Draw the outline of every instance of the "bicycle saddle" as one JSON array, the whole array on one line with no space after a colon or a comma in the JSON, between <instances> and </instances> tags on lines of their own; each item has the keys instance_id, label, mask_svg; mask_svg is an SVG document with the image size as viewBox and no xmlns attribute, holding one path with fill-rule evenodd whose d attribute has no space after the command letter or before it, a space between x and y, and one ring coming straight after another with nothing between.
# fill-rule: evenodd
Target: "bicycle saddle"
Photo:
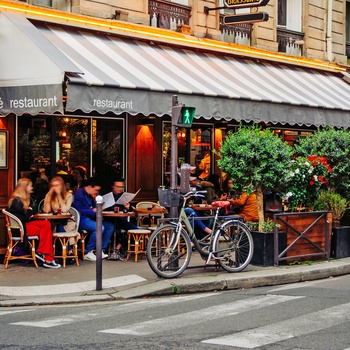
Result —
<instances>
[{"instance_id":1,"label":"bicycle saddle","mask_svg":"<svg viewBox=\"0 0 350 350\"><path fill-rule=\"evenodd\" d=\"M231 203L228 201L214 201L210 204L213 206L221 207L222 208L229 207Z\"/></svg>"}]
</instances>

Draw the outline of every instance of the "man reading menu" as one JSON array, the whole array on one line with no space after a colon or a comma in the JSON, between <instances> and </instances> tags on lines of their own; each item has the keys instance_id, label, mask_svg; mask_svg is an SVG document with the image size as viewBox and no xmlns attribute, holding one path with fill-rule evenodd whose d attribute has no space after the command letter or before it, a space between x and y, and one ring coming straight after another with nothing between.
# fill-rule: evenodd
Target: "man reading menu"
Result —
<instances>
[{"instance_id":1,"label":"man reading menu","mask_svg":"<svg viewBox=\"0 0 350 350\"><path fill-rule=\"evenodd\" d=\"M119 179L113 182L112 191L115 203L111 206L103 209L106 211L114 211L114 208L119 208L119 211L130 212L133 210L129 202L120 201L120 200L124 193L125 183L124 179ZM120 257L122 259L126 256L125 251L126 247L123 247L122 244L121 229L127 231L131 229L139 229L136 225L128 221L126 217L122 217L115 220L117 233L117 237L119 238L119 242L118 242L116 247ZM111 218L106 218L103 220L114 220ZM136 194L130 197L133 199L139 191ZM121 202L125 204L122 204L117 202Z\"/></svg>"}]
</instances>

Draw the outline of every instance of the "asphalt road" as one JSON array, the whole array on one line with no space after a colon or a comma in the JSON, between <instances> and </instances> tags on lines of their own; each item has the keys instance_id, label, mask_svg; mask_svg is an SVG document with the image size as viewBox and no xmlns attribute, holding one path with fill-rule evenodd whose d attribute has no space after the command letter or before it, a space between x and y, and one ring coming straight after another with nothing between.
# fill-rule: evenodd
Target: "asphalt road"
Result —
<instances>
[{"instance_id":1,"label":"asphalt road","mask_svg":"<svg viewBox=\"0 0 350 350\"><path fill-rule=\"evenodd\" d=\"M287 285L221 292L215 292L154 298L75 305L0 308L0 320L1 348L12 349L134 349L255 349L284 350L293 349L342 350L350 348L349 326L350 322L350 275L339 277Z\"/></svg>"}]
</instances>

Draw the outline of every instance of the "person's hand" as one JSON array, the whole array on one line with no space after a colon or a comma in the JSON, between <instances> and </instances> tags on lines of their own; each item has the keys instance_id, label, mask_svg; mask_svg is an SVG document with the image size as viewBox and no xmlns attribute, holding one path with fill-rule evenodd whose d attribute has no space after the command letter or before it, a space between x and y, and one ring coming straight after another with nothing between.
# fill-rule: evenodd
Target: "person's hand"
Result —
<instances>
[{"instance_id":1,"label":"person's hand","mask_svg":"<svg viewBox=\"0 0 350 350\"><path fill-rule=\"evenodd\" d=\"M130 207L130 203L125 203L124 205L125 209L128 209L128 211Z\"/></svg>"},{"instance_id":2,"label":"person's hand","mask_svg":"<svg viewBox=\"0 0 350 350\"><path fill-rule=\"evenodd\" d=\"M223 193L220 198L220 200L226 200L227 198L227 194L225 193Z\"/></svg>"}]
</instances>

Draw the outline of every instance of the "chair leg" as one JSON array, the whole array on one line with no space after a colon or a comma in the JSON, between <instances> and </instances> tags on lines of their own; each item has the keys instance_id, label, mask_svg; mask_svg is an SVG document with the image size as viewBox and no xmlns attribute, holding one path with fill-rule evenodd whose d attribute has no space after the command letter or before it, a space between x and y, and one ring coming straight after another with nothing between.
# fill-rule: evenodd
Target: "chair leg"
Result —
<instances>
[{"instance_id":1,"label":"chair leg","mask_svg":"<svg viewBox=\"0 0 350 350\"><path fill-rule=\"evenodd\" d=\"M12 247L13 249L12 242L10 241L8 246L7 249L7 250L4 261L5 266L6 270L8 267L9 261L11 257L12 253Z\"/></svg>"},{"instance_id":2,"label":"chair leg","mask_svg":"<svg viewBox=\"0 0 350 350\"><path fill-rule=\"evenodd\" d=\"M82 259L84 262L85 258L85 253L84 255L85 249L85 236L82 232L81 234L81 238L80 242L81 246L81 251Z\"/></svg>"},{"instance_id":3,"label":"chair leg","mask_svg":"<svg viewBox=\"0 0 350 350\"><path fill-rule=\"evenodd\" d=\"M75 237L75 241L73 247L73 251L75 258L74 257L77 266L79 266L78 248L78 239L79 238Z\"/></svg>"},{"instance_id":4,"label":"chair leg","mask_svg":"<svg viewBox=\"0 0 350 350\"><path fill-rule=\"evenodd\" d=\"M36 268L38 268L38 265L36 260L35 249L35 241L34 238L30 244L31 254L34 264L35 264Z\"/></svg>"}]
</instances>

